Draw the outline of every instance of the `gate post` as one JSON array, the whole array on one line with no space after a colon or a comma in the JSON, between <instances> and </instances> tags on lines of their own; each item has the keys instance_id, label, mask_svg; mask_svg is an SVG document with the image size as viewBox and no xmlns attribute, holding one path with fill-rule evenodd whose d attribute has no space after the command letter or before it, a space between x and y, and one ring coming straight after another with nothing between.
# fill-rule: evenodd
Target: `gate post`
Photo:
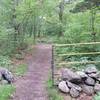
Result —
<instances>
[{"instance_id":1,"label":"gate post","mask_svg":"<svg viewBox=\"0 0 100 100\"><path fill-rule=\"evenodd\" d=\"M54 45L52 45L52 58L51 65L52 77L52 86L54 86Z\"/></svg>"}]
</instances>

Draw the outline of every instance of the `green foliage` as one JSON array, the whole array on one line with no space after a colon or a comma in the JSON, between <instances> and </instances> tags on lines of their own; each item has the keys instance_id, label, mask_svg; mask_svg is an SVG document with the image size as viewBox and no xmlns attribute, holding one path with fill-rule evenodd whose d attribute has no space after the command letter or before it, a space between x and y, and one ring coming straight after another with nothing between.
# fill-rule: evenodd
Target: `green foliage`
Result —
<instances>
[{"instance_id":1,"label":"green foliage","mask_svg":"<svg viewBox=\"0 0 100 100\"><path fill-rule=\"evenodd\" d=\"M4 14L0 15L0 24L1 22L0 31L0 48L1 46L0 52L1 54L6 55L17 52L15 51L19 49L24 46L24 48L28 47L24 45L31 41L28 41L28 36L29 36L33 39L38 36L38 37L42 37L49 36L49 38L51 38L50 41L53 40L54 42L61 43L70 43L85 42L89 42L93 40L93 36L91 34L91 28L90 15L89 11L81 13L75 14L70 13L70 10L75 7L75 6L78 2L77 0L70 3L69 4L65 3L63 6L62 21L59 20L60 7L59 9L60 2L57 1L59 0L49 0L51 1L46 0L42 1L30 0L21 1L15 2L15 8L13 5L14 1L12 2L11 0L5 1L7 0L1 0L1 7L0 12ZM95 20L95 24L94 26L96 34L96 41L99 41L100 39L99 35L100 31L99 26L99 17L100 15L98 10L97 12ZM88 3L90 0L84 2ZM79 5L80 7L82 5L80 3ZM34 41L32 40L31 40L32 43ZM13 19L13 15L15 16ZM92 2L94 2L94 1L90 1ZM83 8L81 7L82 9L83 11ZM79 10L79 8L76 9ZM59 37L59 38L57 37L58 35ZM97 2L96 0L95 3ZM14 11L12 10L15 9ZM15 22L12 21L14 20ZM51 37L52 36L53 36L55 37ZM82 1L84 0L80 0Z\"/></svg>"},{"instance_id":2,"label":"green foliage","mask_svg":"<svg viewBox=\"0 0 100 100\"><path fill-rule=\"evenodd\" d=\"M7 0L1 0L0 3L0 8L1 6L0 13L1 11L0 20L0 48L1 46L0 50L0 54L5 55L9 55L14 52L16 51L16 50L19 46L21 47L25 39L24 40L24 35L22 31L21 26L19 22L18 23L17 18L16 9L18 5L17 3L19 2L12 0L14 1L10 0L6 1Z\"/></svg>"},{"instance_id":3,"label":"green foliage","mask_svg":"<svg viewBox=\"0 0 100 100\"><path fill-rule=\"evenodd\" d=\"M15 91L15 87L11 85L0 85L0 100L9 100L11 96L11 94Z\"/></svg>"},{"instance_id":4,"label":"green foliage","mask_svg":"<svg viewBox=\"0 0 100 100\"><path fill-rule=\"evenodd\" d=\"M63 98L55 87L52 86L52 80L50 78L47 83L48 92L49 96L49 100L63 100Z\"/></svg>"},{"instance_id":5,"label":"green foliage","mask_svg":"<svg viewBox=\"0 0 100 100\"><path fill-rule=\"evenodd\" d=\"M11 62L12 63L9 57L5 56L0 56L0 66L3 67L7 67L11 66Z\"/></svg>"},{"instance_id":6,"label":"green foliage","mask_svg":"<svg viewBox=\"0 0 100 100\"><path fill-rule=\"evenodd\" d=\"M95 95L93 99L94 100L100 100L100 93L99 93Z\"/></svg>"},{"instance_id":7,"label":"green foliage","mask_svg":"<svg viewBox=\"0 0 100 100\"><path fill-rule=\"evenodd\" d=\"M25 64L22 64L18 65L15 69L15 74L18 76L23 76L27 71L27 65Z\"/></svg>"},{"instance_id":8,"label":"green foliage","mask_svg":"<svg viewBox=\"0 0 100 100\"><path fill-rule=\"evenodd\" d=\"M24 59L24 55L22 54L15 54L15 58L19 60L23 60Z\"/></svg>"},{"instance_id":9,"label":"green foliage","mask_svg":"<svg viewBox=\"0 0 100 100\"><path fill-rule=\"evenodd\" d=\"M100 5L100 1L98 0L83 0L86 2L90 3L94 6L99 6Z\"/></svg>"},{"instance_id":10,"label":"green foliage","mask_svg":"<svg viewBox=\"0 0 100 100\"><path fill-rule=\"evenodd\" d=\"M91 8L91 4L87 2L81 2L75 5L77 6L72 10L69 10L74 13L80 12L82 12L86 11L86 10Z\"/></svg>"},{"instance_id":11,"label":"green foliage","mask_svg":"<svg viewBox=\"0 0 100 100\"><path fill-rule=\"evenodd\" d=\"M84 0L84 1L77 3L74 9L70 11L74 13L85 11L94 7L99 7L100 5L100 1L98 0Z\"/></svg>"},{"instance_id":12,"label":"green foliage","mask_svg":"<svg viewBox=\"0 0 100 100\"><path fill-rule=\"evenodd\" d=\"M57 35L58 33L58 36L61 30L61 28L64 32L64 28L62 24L60 23L50 23L52 24L47 24L46 29L46 34L48 35L52 35L50 36L55 35Z\"/></svg>"}]
</instances>

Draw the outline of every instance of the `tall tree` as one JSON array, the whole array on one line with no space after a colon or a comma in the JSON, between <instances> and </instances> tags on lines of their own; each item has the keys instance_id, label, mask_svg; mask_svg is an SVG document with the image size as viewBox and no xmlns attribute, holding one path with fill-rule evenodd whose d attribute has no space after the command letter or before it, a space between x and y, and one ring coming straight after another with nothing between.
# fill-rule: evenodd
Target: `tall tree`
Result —
<instances>
[{"instance_id":1,"label":"tall tree","mask_svg":"<svg viewBox=\"0 0 100 100\"><path fill-rule=\"evenodd\" d=\"M71 12L76 13L85 11L89 9L90 10L91 18L90 22L92 22L90 24L91 28L91 32L92 30L91 34L93 37L93 41L95 42L96 41L95 37L96 37L95 27L95 23L96 13L98 9L99 11L100 1L100 0L85 0L82 2L77 3L74 9L72 10L71 11Z\"/></svg>"}]
</instances>

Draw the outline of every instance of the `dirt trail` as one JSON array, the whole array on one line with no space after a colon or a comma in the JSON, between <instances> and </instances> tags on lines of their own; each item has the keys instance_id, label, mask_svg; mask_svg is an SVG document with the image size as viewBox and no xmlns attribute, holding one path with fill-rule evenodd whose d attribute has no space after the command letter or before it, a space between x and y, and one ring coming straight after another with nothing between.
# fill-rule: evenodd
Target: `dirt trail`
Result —
<instances>
[{"instance_id":1,"label":"dirt trail","mask_svg":"<svg viewBox=\"0 0 100 100\"><path fill-rule=\"evenodd\" d=\"M28 67L28 71L25 76L19 79L15 82L16 90L16 92L15 92L13 100L48 100L48 97L46 89L46 83L45 83L48 77L48 74L50 70L51 62L51 46L49 45L39 45L35 46L32 58L27 59Z\"/></svg>"}]
</instances>

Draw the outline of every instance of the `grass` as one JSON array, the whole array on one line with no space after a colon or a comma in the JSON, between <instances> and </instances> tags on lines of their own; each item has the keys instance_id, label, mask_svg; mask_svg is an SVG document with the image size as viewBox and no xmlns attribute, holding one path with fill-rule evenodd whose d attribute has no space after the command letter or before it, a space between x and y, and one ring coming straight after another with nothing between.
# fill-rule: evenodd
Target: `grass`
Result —
<instances>
[{"instance_id":1,"label":"grass","mask_svg":"<svg viewBox=\"0 0 100 100\"><path fill-rule=\"evenodd\" d=\"M11 95L15 90L14 86L10 85L0 85L0 100L9 100Z\"/></svg>"},{"instance_id":2,"label":"grass","mask_svg":"<svg viewBox=\"0 0 100 100\"><path fill-rule=\"evenodd\" d=\"M52 80L50 78L47 83L48 94L49 96L49 100L64 100L62 96L60 95L58 90L54 87L52 85Z\"/></svg>"},{"instance_id":3,"label":"grass","mask_svg":"<svg viewBox=\"0 0 100 100\"><path fill-rule=\"evenodd\" d=\"M94 96L93 100L100 100L100 92L99 92Z\"/></svg>"},{"instance_id":4,"label":"grass","mask_svg":"<svg viewBox=\"0 0 100 100\"><path fill-rule=\"evenodd\" d=\"M34 45L35 43L35 42L33 37L27 37L26 40L28 45Z\"/></svg>"},{"instance_id":5,"label":"grass","mask_svg":"<svg viewBox=\"0 0 100 100\"><path fill-rule=\"evenodd\" d=\"M25 74L27 71L27 64L21 64L19 65L18 65L15 71L15 73L17 76L21 76Z\"/></svg>"}]
</instances>

